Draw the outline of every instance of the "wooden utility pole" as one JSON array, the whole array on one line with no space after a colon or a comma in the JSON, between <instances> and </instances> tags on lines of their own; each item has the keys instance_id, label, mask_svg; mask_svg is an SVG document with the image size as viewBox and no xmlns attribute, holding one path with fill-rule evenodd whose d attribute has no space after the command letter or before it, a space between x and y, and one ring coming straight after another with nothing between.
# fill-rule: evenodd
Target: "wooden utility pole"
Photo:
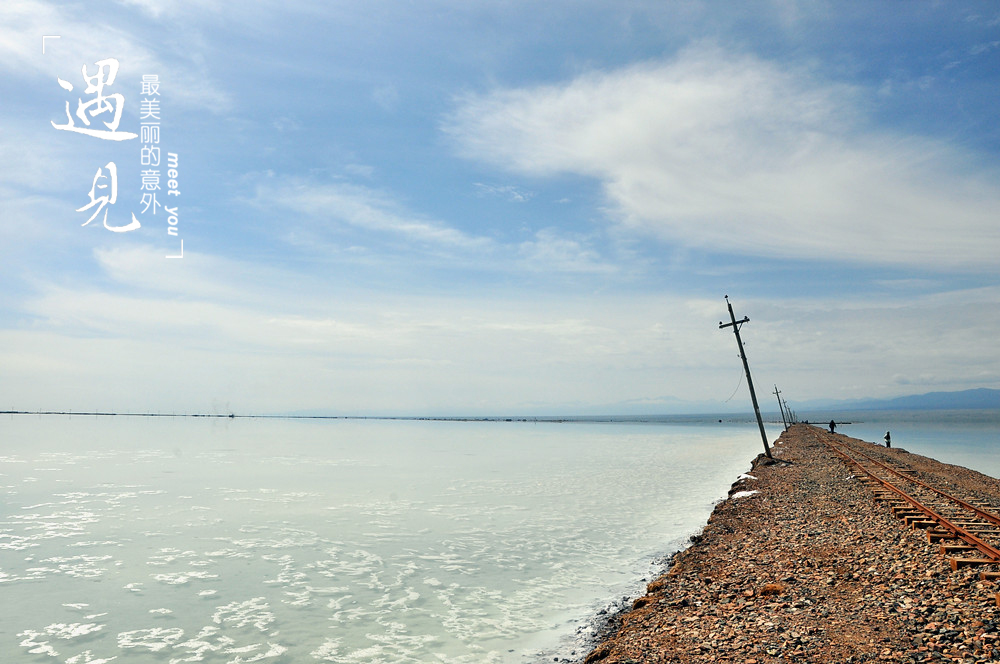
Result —
<instances>
[{"instance_id":1,"label":"wooden utility pole","mask_svg":"<svg viewBox=\"0 0 1000 664\"><path fill-rule=\"evenodd\" d=\"M728 299L728 295L725 296L729 313L731 318L731 322L726 324L720 322L719 328L732 327L736 338L748 383L750 393L766 456L773 459L767 439L752 381L750 370L739 331L741 325L750 321L749 317L744 317L741 321L736 321L732 306Z\"/></svg>"},{"instance_id":2,"label":"wooden utility pole","mask_svg":"<svg viewBox=\"0 0 1000 664\"><path fill-rule=\"evenodd\" d=\"M778 401L781 414L785 431L789 430L788 429L788 422L786 418L784 409L780 395L781 393L777 388L776 384L775 387L774 393Z\"/></svg>"},{"instance_id":3,"label":"wooden utility pole","mask_svg":"<svg viewBox=\"0 0 1000 664\"><path fill-rule=\"evenodd\" d=\"M785 400L781 399L784 406L784 409L787 415L789 424L793 424L797 423L796 414L790 408Z\"/></svg>"}]
</instances>

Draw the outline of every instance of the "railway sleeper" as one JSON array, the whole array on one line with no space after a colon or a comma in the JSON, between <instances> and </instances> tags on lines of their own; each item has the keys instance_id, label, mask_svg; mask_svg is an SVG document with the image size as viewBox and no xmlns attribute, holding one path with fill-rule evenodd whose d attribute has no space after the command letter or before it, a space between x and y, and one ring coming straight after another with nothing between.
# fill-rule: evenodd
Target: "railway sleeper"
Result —
<instances>
[{"instance_id":1,"label":"railway sleeper","mask_svg":"<svg viewBox=\"0 0 1000 664\"><path fill-rule=\"evenodd\" d=\"M998 534L996 530L992 528L981 528L965 526L959 526L968 532L980 536L994 537Z\"/></svg>"},{"instance_id":2,"label":"railway sleeper","mask_svg":"<svg viewBox=\"0 0 1000 664\"><path fill-rule=\"evenodd\" d=\"M929 543L936 543L943 540L955 540L960 539L954 534L946 531L928 530L926 532Z\"/></svg>"},{"instance_id":3,"label":"railway sleeper","mask_svg":"<svg viewBox=\"0 0 1000 664\"><path fill-rule=\"evenodd\" d=\"M893 507L892 510L895 516L902 518L906 516L913 515L924 514L920 511L911 507Z\"/></svg>"},{"instance_id":4,"label":"railway sleeper","mask_svg":"<svg viewBox=\"0 0 1000 664\"><path fill-rule=\"evenodd\" d=\"M956 522L957 525L963 528L990 531L995 531L999 529L996 525L982 522Z\"/></svg>"},{"instance_id":5,"label":"railway sleeper","mask_svg":"<svg viewBox=\"0 0 1000 664\"><path fill-rule=\"evenodd\" d=\"M951 569L955 571L963 567L993 564L997 564L999 561L987 558L951 558L950 561Z\"/></svg>"},{"instance_id":6,"label":"railway sleeper","mask_svg":"<svg viewBox=\"0 0 1000 664\"><path fill-rule=\"evenodd\" d=\"M904 521L908 526L911 521L921 520L925 520L927 517L923 513L911 512L906 513L899 513L895 514L896 518Z\"/></svg>"},{"instance_id":7,"label":"railway sleeper","mask_svg":"<svg viewBox=\"0 0 1000 664\"><path fill-rule=\"evenodd\" d=\"M954 553L976 551L975 547L967 545L942 545L939 552L943 555L948 555Z\"/></svg>"}]
</instances>

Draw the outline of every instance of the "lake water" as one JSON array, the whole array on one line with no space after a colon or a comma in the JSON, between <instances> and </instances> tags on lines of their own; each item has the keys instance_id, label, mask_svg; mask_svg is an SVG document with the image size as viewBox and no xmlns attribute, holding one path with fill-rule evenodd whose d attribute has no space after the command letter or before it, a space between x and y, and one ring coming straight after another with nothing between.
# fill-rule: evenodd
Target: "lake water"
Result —
<instances>
[{"instance_id":1,"label":"lake water","mask_svg":"<svg viewBox=\"0 0 1000 664\"><path fill-rule=\"evenodd\" d=\"M519 663L584 653L575 633L612 600L639 592L658 559L685 544L761 447L756 427L740 423L547 423L3 416L0 469L0 662L92 664L135 662L377 662Z\"/></svg>"},{"instance_id":2,"label":"lake water","mask_svg":"<svg viewBox=\"0 0 1000 664\"><path fill-rule=\"evenodd\" d=\"M1000 412L993 410L967 410L963 411L859 411L813 414L810 421L829 422L831 417L840 423L836 432L882 445L886 430L891 432L892 446L936 459L940 461L973 469L996 478L1000 478ZM809 414L798 416L807 420Z\"/></svg>"},{"instance_id":3,"label":"lake water","mask_svg":"<svg viewBox=\"0 0 1000 664\"><path fill-rule=\"evenodd\" d=\"M514 664L583 656L593 617L615 599L638 594L668 554L684 545L762 447L755 423L750 419L668 418L644 422L473 422L5 416L0 422L0 662L95 664L205 662L478 663ZM837 414L843 434L877 441L890 428L896 446L1000 477L999 417L995 414ZM767 425L772 442L782 427Z\"/></svg>"}]
</instances>

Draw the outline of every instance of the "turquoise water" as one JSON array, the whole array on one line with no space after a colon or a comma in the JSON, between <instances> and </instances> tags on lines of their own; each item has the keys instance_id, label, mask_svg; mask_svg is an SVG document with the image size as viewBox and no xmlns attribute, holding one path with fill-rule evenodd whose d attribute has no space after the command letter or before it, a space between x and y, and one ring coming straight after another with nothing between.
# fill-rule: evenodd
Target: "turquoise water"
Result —
<instances>
[{"instance_id":1,"label":"turquoise water","mask_svg":"<svg viewBox=\"0 0 1000 664\"><path fill-rule=\"evenodd\" d=\"M576 632L612 599L637 593L661 556L684 545L761 447L756 427L712 422L678 424L231 420L9 416L0 421L4 446L0 456L0 661L81 664L137 662L434 662L459 663L548 661L583 648Z\"/></svg>"}]
</instances>

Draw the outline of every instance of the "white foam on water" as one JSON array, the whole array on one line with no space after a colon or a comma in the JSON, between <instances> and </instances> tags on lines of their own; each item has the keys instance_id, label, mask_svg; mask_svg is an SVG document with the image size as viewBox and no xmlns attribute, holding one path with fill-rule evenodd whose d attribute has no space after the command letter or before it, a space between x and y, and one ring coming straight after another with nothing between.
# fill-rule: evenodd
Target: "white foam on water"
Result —
<instances>
[{"instance_id":1,"label":"white foam on water","mask_svg":"<svg viewBox=\"0 0 1000 664\"><path fill-rule=\"evenodd\" d=\"M57 567L54 571L72 577L92 579L101 577L108 571L107 567L97 566L99 564L113 559L111 555L99 556L92 556L78 555L69 557L54 557L41 560L42 563L56 563Z\"/></svg>"},{"instance_id":2,"label":"white foam on water","mask_svg":"<svg viewBox=\"0 0 1000 664\"><path fill-rule=\"evenodd\" d=\"M42 459L25 454L25 462L7 466L14 491L0 531L0 548L31 548L37 561L16 561L0 570L5 593L43 618L8 643L0 642L0 661L15 661L26 653L86 664L154 656L172 664L184 662L438 662L448 664L512 664L522 662L536 642L550 645L601 606L595 603L618 592L616 585L645 574L666 527L680 528L677 538L695 531L740 468L718 470L718 496L690 489L710 482L696 472L675 487L664 484L664 470L679 464L677 450L649 432L525 428L405 424L310 426L289 423L232 425L240 436L185 423L163 426L178 433L157 441L147 433L161 424L114 424L135 429L131 446L161 444L164 451L123 449ZM275 460L272 434L255 439L259 430L287 432L288 453ZM9 605L0 609L0 619L18 629L32 625ZM38 470L57 466L71 482L53 492L54 478ZM23 476L43 478L29 488ZM206 447L230 449L201 454Z\"/></svg>"},{"instance_id":3,"label":"white foam on water","mask_svg":"<svg viewBox=\"0 0 1000 664\"><path fill-rule=\"evenodd\" d=\"M48 639L55 639L64 642L68 642L93 635L104 629L105 625L94 623L53 623L39 630L24 630L16 635L22 640L17 644L23 648L27 649L28 654L45 655L52 657L59 657L59 652L50 644Z\"/></svg>"},{"instance_id":4,"label":"white foam on water","mask_svg":"<svg viewBox=\"0 0 1000 664\"><path fill-rule=\"evenodd\" d=\"M339 657L340 647L342 639L327 637L320 646L310 653L313 658L324 661L335 662L339 661Z\"/></svg>"},{"instance_id":5,"label":"white foam on water","mask_svg":"<svg viewBox=\"0 0 1000 664\"><path fill-rule=\"evenodd\" d=\"M151 574L152 578L161 583L168 585L187 585L191 579L202 580L218 579L220 575L201 571L193 570L183 572L169 573Z\"/></svg>"},{"instance_id":6,"label":"white foam on water","mask_svg":"<svg viewBox=\"0 0 1000 664\"><path fill-rule=\"evenodd\" d=\"M238 628L250 625L261 631L266 631L268 627L276 619L264 597L256 597L242 602L236 601L217 608L212 617L214 623Z\"/></svg>"},{"instance_id":7,"label":"white foam on water","mask_svg":"<svg viewBox=\"0 0 1000 664\"><path fill-rule=\"evenodd\" d=\"M117 656L114 656L106 658L95 658L93 654L90 650L88 650L71 657L66 660L65 664L106 664L118 658Z\"/></svg>"},{"instance_id":8,"label":"white foam on water","mask_svg":"<svg viewBox=\"0 0 1000 664\"><path fill-rule=\"evenodd\" d=\"M158 628L154 627L122 632L117 635L118 647L124 649L143 649L152 652L158 652L170 647L183 637L184 630L180 628Z\"/></svg>"},{"instance_id":9,"label":"white foam on water","mask_svg":"<svg viewBox=\"0 0 1000 664\"><path fill-rule=\"evenodd\" d=\"M119 658L117 655L110 657L94 657L94 653L88 650L85 650L81 653L73 656L66 660L66 664L106 664Z\"/></svg>"},{"instance_id":10,"label":"white foam on water","mask_svg":"<svg viewBox=\"0 0 1000 664\"><path fill-rule=\"evenodd\" d=\"M202 554L209 558L227 558L231 559L240 558L246 559L247 558L253 558L254 554L250 552L237 549L225 549L221 550L215 550L206 552Z\"/></svg>"},{"instance_id":11,"label":"white foam on water","mask_svg":"<svg viewBox=\"0 0 1000 664\"><path fill-rule=\"evenodd\" d=\"M94 623L72 623L68 624L64 623L54 623L44 628L45 634L54 638L67 640L93 633L104 629L105 625Z\"/></svg>"},{"instance_id":12,"label":"white foam on water","mask_svg":"<svg viewBox=\"0 0 1000 664\"><path fill-rule=\"evenodd\" d=\"M59 653L46 641L38 641L37 639L45 634L30 630L26 630L17 634L17 637L23 637L23 640L18 644L25 649L26 647L29 654L36 654L47 655L53 657L58 657Z\"/></svg>"},{"instance_id":13,"label":"white foam on water","mask_svg":"<svg viewBox=\"0 0 1000 664\"><path fill-rule=\"evenodd\" d=\"M197 558L199 554L192 550L184 551L173 548L162 548L158 554L150 556L147 561L147 565L162 566L170 564L181 560Z\"/></svg>"},{"instance_id":14,"label":"white foam on water","mask_svg":"<svg viewBox=\"0 0 1000 664\"><path fill-rule=\"evenodd\" d=\"M0 533L0 549L20 551L39 546L40 544L35 536L30 536L14 535L6 533Z\"/></svg>"},{"instance_id":15,"label":"white foam on water","mask_svg":"<svg viewBox=\"0 0 1000 664\"><path fill-rule=\"evenodd\" d=\"M218 627L210 626L204 626L194 638L176 644L173 648L173 654L180 652L182 656L170 658L171 663L203 661L205 653L218 652L233 645L236 641L232 638L221 634Z\"/></svg>"}]
</instances>

